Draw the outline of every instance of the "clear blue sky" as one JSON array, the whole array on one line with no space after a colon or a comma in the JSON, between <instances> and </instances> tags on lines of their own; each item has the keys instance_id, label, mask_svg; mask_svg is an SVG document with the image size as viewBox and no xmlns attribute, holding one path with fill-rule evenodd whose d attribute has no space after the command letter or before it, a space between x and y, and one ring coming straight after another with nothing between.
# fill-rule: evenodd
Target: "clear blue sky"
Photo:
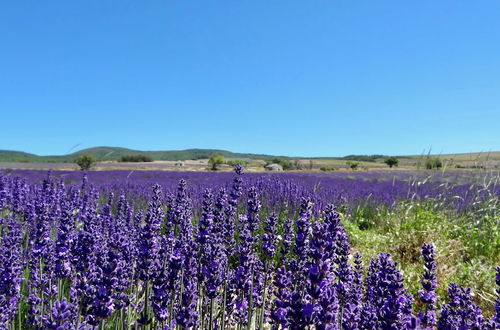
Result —
<instances>
[{"instance_id":1,"label":"clear blue sky","mask_svg":"<svg viewBox=\"0 0 500 330\"><path fill-rule=\"evenodd\" d=\"M193 148L219 148L233 151L306 156L339 156L349 154L419 154L430 147L436 153L500 150L500 1L353 1L349 0L307 1L300 0L266 1L128 1L6 1L0 11L0 149L19 150L40 154L65 154L78 143L77 149L104 145L149 150L163 150Z\"/></svg>"}]
</instances>

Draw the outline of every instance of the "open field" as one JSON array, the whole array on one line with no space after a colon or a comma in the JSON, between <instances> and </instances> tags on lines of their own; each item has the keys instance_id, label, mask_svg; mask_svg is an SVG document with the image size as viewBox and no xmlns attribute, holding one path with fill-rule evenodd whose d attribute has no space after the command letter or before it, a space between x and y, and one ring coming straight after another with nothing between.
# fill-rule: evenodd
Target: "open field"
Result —
<instances>
[{"instance_id":1,"label":"open field","mask_svg":"<svg viewBox=\"0 0 500 330\"><path fill-rule=\"evenodd\" d=\"M140 170L186 170L190 171L197 170L206 170L208 166L207 158L206 160L186 161L182 162L183 166L182 167L178 166L178 162L172 161L137 162L130 163L120 162L101 162L94 165L94 170L110 170L117 169ZM30 169L37 170L35 169L66 170L79 170L79 166L73 163L41 162L26 163L10 162L0 162L0 168L5 169Z\"/></svg>"},{"instance_id":2,"label":"open field","mask_svg":"<svg viewBox=\"0 0 500 330\"><path fill-rule=\"evenodd\" d=\"M96 163L93 167L94 170L111 170L115 169L138 170L166 170L189 171L204 171L209 170L208 159L198 159L200 160L171 161L135 162L102 162ZM79 170L78 165L71 163L49 162L0 162L0 169L24 169L69 170ZM338 170L345 169L349 169L345 162L340 160L315 160L311 169L317 171L323 166L333 166ZM237 160L243 161L247 164L249 171L265 171L264 165L267 164L262 160L238 159L232 159L230 158L226 161ZM388 167L381 163L359 162L359 170L370 169L384 169ZM299 162L303 170L311 170L309 160ZM224 164L219 166L219 170L224 171L231 171L232 167Z\"/></svg>"},{"instance_id":3,"label":"open field","mask_svg":"<svg viewBox=\"0 0 500 330\"><path fill-rule=\"evenodd\" d=\"M336 328L379 327L411 328L415 325L447 329L457 322L466 322L481 328L496 327L495 305L500 306L498 275L495 284L495 266L500 265L500 217L498 212L500 189L498 173L473 171L412 171L408 170L263 173L204 172L137 170L80 171L2 170L0 174L0 272L4 280L0 298L10 301L9 309L2 309L4 324L22 330L29 324L40 327L90 327L113 329L141 327L159 329L165 326L185 328L247 327L251 328L287 326L301 328L313 325ZM449 317L451 311L464 317ZM471 288L470 292L452 283Z\"/></svg>"},{"instance_id":4,"label":"open field","mask_svg":"<svg viewBox=\"0 0 500 330\"><path fill-rule=\"evenodd\" d=\"M165 1L4 1L0 7L0 320L0 330L500 330L500 0L472 1Z\"/></svg>"},{"instance_id":5,"label":"open field","mask_svg":"<svg viewBox=\"0 0 500 330\"><path fill-rule=\"evenodd\" d=\"M432 155L439 158L443 163L443 165L449 168L475 168L496 169L500 169L500 152L496 151L489 152L473 153L451 154L446 154ZM422 155L418 156L406 156L400 157L400 162L403 166L424 167L424 165L427 155Z\"/></svg>"},{"instance_id":6,"label":"open field","mask_svg":"<svg viewBox=\"0 0 500 330\"><path fill-rule=\"evenodd\" d=\"M387 156L380 155L376 156L354 155L342 157L325 157L315 158L291 157L242 153L235 153L223 150L207 149L193 149L174 151L143 151L112 147L96 147L79 151L71 154L59 156L39 156L23 152L0 150L0 168L25 169L78 169L74 162L78 156L87 155L94 157L97 162L96 169L100 170L113 169L121 169L186 170L190 171L197 170L204 170L208 168L208 160L214 153L223 156L226 161L240 161L251 171L262 171L266 163L271 163L276 159L289 161L294 170L318 170L322 167L331 167L338 170L349 169L348 161L358 163L358 169L365 170L379 170L387 167L384 161ZM428 157L440 159L445 169L480 169L495 170L500 169L500 151L496 152L453 154L398 156L399 168L408 169L425 169L425 163ZM154 162L136 163L118 162L122 156L136 156L143 155L151 158ZM232 166L222 165L222 170L231 170Z\"/></svg>"}]
</instances>

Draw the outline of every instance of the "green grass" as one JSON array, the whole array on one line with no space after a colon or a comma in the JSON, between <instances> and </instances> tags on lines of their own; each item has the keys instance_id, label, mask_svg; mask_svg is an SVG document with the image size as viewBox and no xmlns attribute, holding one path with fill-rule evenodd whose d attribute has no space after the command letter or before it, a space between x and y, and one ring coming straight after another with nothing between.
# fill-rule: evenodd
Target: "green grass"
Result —
<instances>
[{"instance_id":1,"label":"green grass","mask_svg":"<svg viewBox=\"0 0 500 330\"><path fill-rule=\"evenodd\" d=\"M404 275L406 284L412 294L416 297L420 286L420 280L423 269L420 251L424 242L435 244L437 256L439 305L445 303L446 292L448 284L453 282L473 289L475 300L489 316L493 313L495 294L495 274L494 267L500 264L500 218L494 211L480 216L457 216L448 211L439 209L431 203L421 204L414 202L401 203L395 210L377 209L360 211L344 218L343 222L350 237L353 250L361 252L366 268L372 258L383 252L391 253L395 261L397 261Z\"/></svg>"}]
</instances>

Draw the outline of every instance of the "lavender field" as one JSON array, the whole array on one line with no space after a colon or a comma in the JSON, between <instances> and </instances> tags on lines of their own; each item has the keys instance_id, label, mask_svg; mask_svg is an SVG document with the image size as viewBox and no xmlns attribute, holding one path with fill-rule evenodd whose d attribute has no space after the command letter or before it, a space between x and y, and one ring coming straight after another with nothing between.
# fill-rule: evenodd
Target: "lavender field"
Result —
<instances>
[{"instance_id":1,"label":"lavender field","mask_svg":"<svg viewBox=\"0 0 500 330\"><path fill-rule=\"evenodd\" d=\"M134 171L71 171L3 170L0 174L0 329L387 329L500 329L500 220L498 212L500 190L499 173L407 171L321 173L317 172L276 173L245 173L238 165L233 173Z\"/></svg>"}]
</instances>

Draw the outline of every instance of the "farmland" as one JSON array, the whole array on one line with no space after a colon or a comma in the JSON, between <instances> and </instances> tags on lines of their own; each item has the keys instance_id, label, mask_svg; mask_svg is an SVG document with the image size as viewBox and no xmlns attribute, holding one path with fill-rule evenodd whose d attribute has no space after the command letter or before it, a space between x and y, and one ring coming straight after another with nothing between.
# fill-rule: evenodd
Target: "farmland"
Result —
<instances>
[{"instance_id":1,"label":"farmland","mask_svg":"<svg viewBox=\"0 0 500 330\"><path fill-rule=\"evenodd\" d=\"M281 161L289 163L291 170L297 170L318 171L322 168L329 168L333 170L345 170L350 169L349 163L357 163L357 170L382 170L388 168L384 161L389 156L381 155L349 155L341 157L292 157L273 155L242 153L213 149L198 149L155 151L144 151L113 147L94 147L63 155L43 156L17 151L0 150L0 169L38 169L75 170L79 168L74 162L79 156L86 155L92 156L96 161L94 169L99 170L125 169L132 170L173 170L202 171L208 169L208 160L213 155L221 155L226 162L219 169L229 171L233 168L226 163L244 163L248 171L264 171L265 164ZM403 155L397 156L399 169L424 169L428 159L439 159L441 163L441 168L447 170L469 170L473 169L496 170L500 169L500 151L453 154L439 154ZM119 159L128 156L142 156L150 158L152 162L123 162Z\"/></svg>"},{"instance_id":2,"label":"farmland","mask_svg":"<svg viewBox=\"0 0 500 330\"><path fill-rule=\"evenodd\" d=\"M247 173L237 166L236 172L134 171L127 170L87 171L4 170L0 172L1 258L1 302L2 326L20 330L27 327L124 329L140 327L149 329L170 328L303 328L307 327L352 329L384 327L407 328L425 327L446 329L465 324L482 328L498 327L500 302L498 297L500 269L500 221L498 211L499 173L489 171L383 171Z\"/></svg>"},{"instance_id":3,"label":"farmland","mask_svg":"<svg viewBox=\"0 0 500 330\"><path fill-rule=\"evenodd\" d=\"M500 139L500 1L96 1L7 1L1 5L0 101L0 330L469 330L500 329Z\"/></svg>"}]
</instances>

